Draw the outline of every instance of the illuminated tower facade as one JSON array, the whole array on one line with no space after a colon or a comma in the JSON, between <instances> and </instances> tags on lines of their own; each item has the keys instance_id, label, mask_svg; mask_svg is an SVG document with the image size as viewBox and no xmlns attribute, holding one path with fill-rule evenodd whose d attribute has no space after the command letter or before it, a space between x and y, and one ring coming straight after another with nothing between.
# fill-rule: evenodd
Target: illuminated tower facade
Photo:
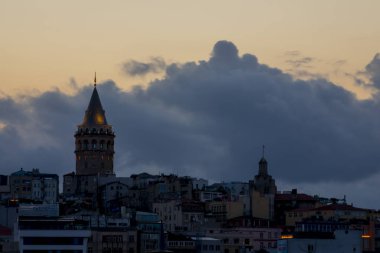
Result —
<instances>
[{"instance_id":1,"label":"illuminated tower facade","mask_svg":"<svg viewBox=\"0 0 380 253\"><path fill-rule=\"evenodd\" d=\"M78 127L75 136L76 174L79 175L107 175L114 174L113 166L114 150L114 141L115 135L111 125L108 124L106 118L99 96L96 86L96 76L95 78L94 89L87 109L85 113L83 121Z\"/></svg>"}]
</instances>

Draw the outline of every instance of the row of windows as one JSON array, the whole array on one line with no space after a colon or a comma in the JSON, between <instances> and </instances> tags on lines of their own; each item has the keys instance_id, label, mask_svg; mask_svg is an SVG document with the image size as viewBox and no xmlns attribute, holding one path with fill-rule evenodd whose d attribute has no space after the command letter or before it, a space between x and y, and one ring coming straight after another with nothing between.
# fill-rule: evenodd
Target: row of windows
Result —
<instances>
[{"instance_id":1,"label":"row of windows","mask_svg":"<svg viewBox=\"0 0 380 253\"><path fill-rule=\"evenodd\" d=\"M333 232L336 230L344 230L348 229L348 225L346 224L298 224L296 228L298 230L296 231L311 232Z\"/></svg>"},{"instance_id":2,"label":"row of windows","mask_svg":"<svg viewBox=\"0 0 380 253\"><path fill-rule=\"evenodd\" d=\"M226 238L223 240L224 244L228 244L232 243L235 244L239 244L244 242L244 244L250 244L251 240L248 238ZM270 232L268 232L268 239L277 239L278 235L278 233L273 233L274 238L273 236L272 238L272 233ZM262 232L260 232L259 237L259 239L264 239L264 233ZM252 242L256 240L254 239L252 239Z\"/></svg>"},{"instance_id":3,"label":"row of windows","mask_svg":"<svg viewBox=\"0 0 380 253\"><path fill-rule=\"evenodd\" d=\"M30 192L31 191L31 187L16 187L15 191L17 192L21 191L26 192Z\"/></svg>"},{"instance_id":4,"label":"row of windows","mask_svg":"<svg viewBox=\"0 0 380 253\"><path fill-rule=\"evenodd\" d=\"M224 251L224 253L239 253L241 252L239 248L235 248L234 250L227 248L225 248ZM277 243L275 242L269 242L266 244L268 249L271 248L277 248ZM260 242L260 249L265 249L265 246L264 242Z\"/></svg>"},{"instance_id":5,"label":"row of windows","mask_svg":"<svg viewBox=\"0 0 380 253\"><path fill-rule=\"evenodd\" d=\"M102 133L109 134L113 134L112 130L108 129L101 129L97 130L96 128L92 128L91 130L88 128L85 129L79 128L77 132L77 133L81 134L84 133L88 134L89 133L93 133L104 134Z\"/></svg>"},{"instance_id":6,"label":"row of windows","mask_svg":"<svg viewBox=\"0 0 380 253\"><path fill-rule=\"evenodd\" d=\"M300 216L298 217L303 217L303 212L298 212L300 213L294 212L289 212L288 215L288 217L295 217Z\"/></svg>"},{"instance_id":7,"label":"row of windows","mask_svg":"<svg viewBox=\"0 0 380 253\"><path fill-rule=\"evenodd\" d=\"M17 187L16 186L15 191L19 192L18 191L28 192L32 191L32 188L31 187L27 187L23 186L25 187ZM54 185L49 185L47 186L46 187L46 188L50 188L55 189L56 186ZM38 189L38 190L36 189L33 190L39 192L37 191L41 189Z\"/></svg>"},{"instance_id":8,"label":"row of windows","mask_svg":"<svg viewBox=\"0 0 380 253\"><path fill-rule=\"evenodd\" d=\"M55 197L56 194L55 193L57 192L53 191L41 191L43 192L38 191L37 192L33 192L33 196L36 197L44 196L51 197Z\"/></svg>"},{"instance_id":9,"label":"row of windows","mask_svg":"<svg viewBox=\"0 0 380 253\"><path fill-rule=\"evenodd\" d=\"M26 245L82 245L83 243L83 238L77 237L24 237L23 240L23 244Z\"/></svg>"},{"instance_id":10,"label":"row of windows","mask_svg":"<svg viewBox=\"0 0 380 253\"><path fill-rule=\"evenodd\" d=\"M105 160L105 159L109 160L113 160L113 156L110 155L104 156L103 155L99 156L95 155L91 156L83 156L83 157L79 155L77 155L77 160L81 160L83 158L85 160L87 160L91 158L94 159L99 159L100 157L100 160ZM104 167L103 165L102 167Z\"/></svg>"},{"instance_id":11,"label":"row of windows","mask_svg":"<svg viewBox=\"0 0 380 253\"><path fill-rule=\"evenodd\" d=\"M56 186L56 184L54 183L50 183L46 184L42 184L43 187L46 188L55 188ZM41 186L41 184L39 183L34 183L33 186L33 188L40 188Z\"/></svg>"},{"instance_id":12,"label":"row of windows","mask_svg":"<svg viewBox=\"0 0 380 253\"><path fill-rule=\"evenodd\" d=\"M122 247L115 248L105 247L104 249L103 247L102 253L123 253Z\"/></svg>"},{"instance_id":13,"label":"row of windows","mask_svg":"<svg viewBox=\"0 0 380 253\"><path fill-rule=\"evenodd\" d=\"M211 207L211 211L214 213L222 212L226 212L226 206L222 205L217 205L219 206L213 206Z\"/></svg>"},{"instance_id":14,"label":"row of windows","mask_svg":"<svg viewBox=\"0 0 380 253\"><path fill-rule=\"evenodd\" d=\"M111 191L115 189L116 190L123 190L123 187L121 186L115 186L117 187L110 186L110 189Z\"/></svg>"},{"instance_id":15,"label":"row of windows","mask_svg":"<svg viewBox=\"0 0 380 253\"><path fill-rule=\"evenodd\" d=\"M83 251L81 250L23 250L23 253L83 253Z\"/></svg>"},{"instance_id":16,"label":"row of windows","mask_svg":"<svg viewBox=\"0 0 380 253\"><path fill-rule=\"evenodd\" d=\"M114 143L110 141L106 142L103 140L100 141L98 146L98 141L96 140L92 140L91 143L87 140L84 140L83 143L80 141L77 142L77 149L80 150L89 150L93 149L94 150L98 149L103 150L107 150L113 148Z\"/></svg>"},{"instance_id":17,"label":"row of windows","mask_svg":"<svg viewBox=\"0 0 380 253\"><path fill-rule=\"evenodd\" d=\"M203 246L202 244L202 250L207 251L207 250L210 251L218 251L219 253L220 249L220 245L208 245L204 244Z\"/></svg>"},{"instance_id":18,"label":"row of windows","mask_svg":"<svg viewBox=\"0 0 380 253\"><path fill-rule=\"evenodd\" d=\"M89 247L87 251L89 253L123 253L123 251L121 247L117 248L103 247L103 249L99 251L97 251L95 252L92 247ZM133 248L130 248L128 251L128 253L133 253L135 252Z\"/></svg>"},{"instance_id":19,"label":"row of windows","mask_svg":"<svg viewBox=\"0 0 380 253\"><path fill-rule=\"evenodd\" d=\"M169 241L168 243L169 247L191 247L195 245L196 244L192 241Z\"/></svg>"}]
</instances>

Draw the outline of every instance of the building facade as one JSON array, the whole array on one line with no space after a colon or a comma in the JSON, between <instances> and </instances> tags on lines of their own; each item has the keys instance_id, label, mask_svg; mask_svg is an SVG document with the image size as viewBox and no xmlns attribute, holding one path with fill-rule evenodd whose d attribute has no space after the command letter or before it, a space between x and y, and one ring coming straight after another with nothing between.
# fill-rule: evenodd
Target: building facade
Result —
<instances>
[{"instance_id":1,"label":"building facade","mask_svg":"<svg viewBox=\"0 0 380 253\"><path fill-rule=\"evenodd\" d=\"M69 218L35 217L19 217L15 234L15 239L19 244L19 248L20 252L36 253L47 252L69 252L86 253L88 246L88 240L91 234L89 227L87 222L77 220Z\"/></svg>"},{"instance_id":2,"label":"building facade","mask_svg":"<svg viewBox=\"0 0 380 253\"><path fill-rule=\"evenodd\" d=\"M40 173L38 169L34 169L31 171L25 171L21 168L19 171L15 172L10 175L10 185L11 195L12 199L16 199L20 201L50 203L55 203L58 201L59 193L59 179L58 175L54 174Z\"/></svg>"}]
</instances>

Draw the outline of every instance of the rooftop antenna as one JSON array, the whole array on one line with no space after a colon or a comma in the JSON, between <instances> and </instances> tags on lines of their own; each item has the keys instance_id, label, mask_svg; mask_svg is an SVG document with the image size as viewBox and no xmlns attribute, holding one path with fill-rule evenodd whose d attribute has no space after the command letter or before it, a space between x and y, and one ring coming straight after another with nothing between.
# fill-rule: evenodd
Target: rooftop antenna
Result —
<instances>
[{"instance_id":1,"label":"rooftop antenna","mask_svg":"<svg viewBox=\"0 0 380 253\"><path fill-rule=\"evenodd\" d=\"M94 82L94 87L96 87L96 73L95 71Z\"/></svg>"}]
</instances>

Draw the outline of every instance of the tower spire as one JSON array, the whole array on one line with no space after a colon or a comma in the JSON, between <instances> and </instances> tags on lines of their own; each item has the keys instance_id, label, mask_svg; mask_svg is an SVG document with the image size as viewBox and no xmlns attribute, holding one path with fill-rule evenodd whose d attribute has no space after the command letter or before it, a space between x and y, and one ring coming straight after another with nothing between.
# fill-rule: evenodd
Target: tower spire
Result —
<instances>
[{"instance_id":1,"label":"tower spire","mask_svg":"<svg viewBox=\"0 0 380 253\"><path fill-rule=\"evenodd\" d=\"M96 73L95 71L94 82L94 87L96 87Z\"/></svg>"},{"instance_id":2,"label":"tower spire","mask_svg":"<svg viewBox=\"0 0 380 253\"><path fill-rule=\"evenodd\" d=\"M268 164L264 156L265 154L265 145L263 145L262 148L262 157L259 162L259 175L265 176L268 175Z\"/></svg>"}]
</instances>

